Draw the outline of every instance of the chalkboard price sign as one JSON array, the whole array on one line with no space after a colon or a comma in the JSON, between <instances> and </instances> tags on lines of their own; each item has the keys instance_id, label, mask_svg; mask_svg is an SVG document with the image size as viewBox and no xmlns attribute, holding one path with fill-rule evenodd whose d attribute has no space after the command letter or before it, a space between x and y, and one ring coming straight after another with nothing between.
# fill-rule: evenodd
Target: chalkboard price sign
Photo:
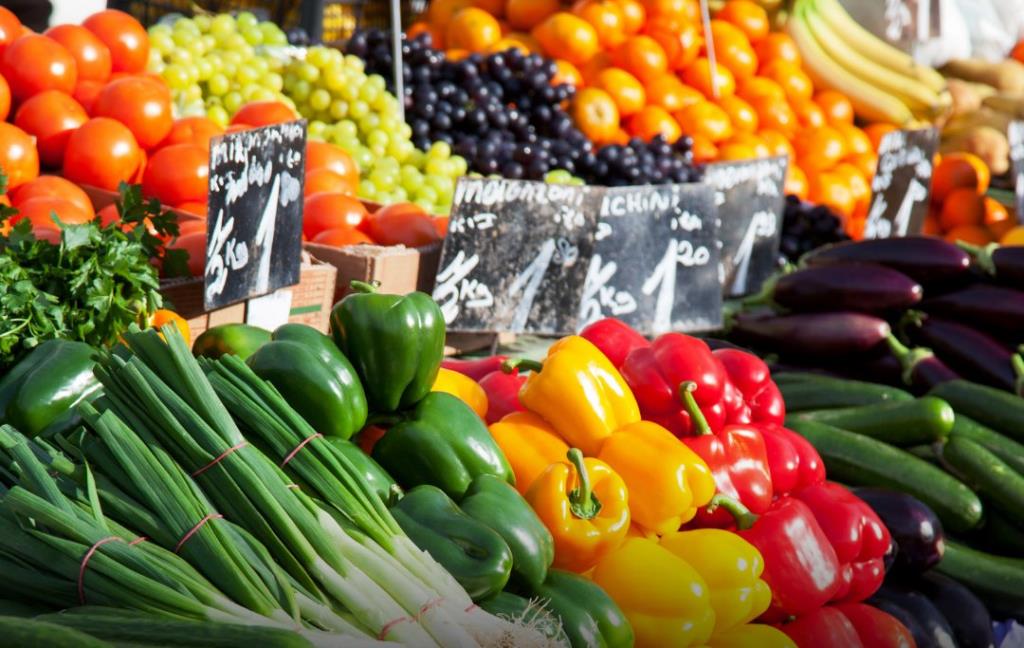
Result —
<instances>
[{"instance_id":1,"label":"chalkboard price sign","mask_svg":"<svg viewBox=\"0 0 1024 648\"><path fill-rule=\"evenodd\" d=\"M749 161L712 163L704 167L704 182L714 189L718 218L718 234L721 247L720 277L727 296L736 296L757 292L765 280L773 274L777 265L782 217L785 203L784 186L788 165L786 155Z\"/></svg>"},{"instance_id":2,"label":"chalkboard price sign","mask_svg":"<svg viewBox=\"0 0 1024 648\"><path fill-rule=\"evenodd\" d=\"M449 329L456 331L498 331L558 334L573 332L578 328L578 308L590 259L593 254L601 192L596 188L500 179L464 178L458 181L433 296L440 305Z\"/></svg>"},{"instance_id":3,"label":"chalkboard price sign","mask_svg":"<svg viewBox=\"0 0 1024 648\"><path fill-rule=\"evenodd\" d=\"M1015 192L1015 206L1017 218L1020 223L1024 223L1024 121L1014 120L1008 126L1008 137L1010 148L1010 154Z\"/></svg>"},{"instance_id":4,"label":"chalkboard price sign","mask_svg":"<svg viewBox=\"0 0 1024 648\"><path fill-rule=\"evenodd\" d=\"M305 122L301 120L224 135L212 141L209 164L208 226L204 289L204 306L210 310L299 283L306 133Z\"/></svg>"},{"instance_id":5,"label":"chalkboard price sign","mask_svg":"<svg viewBox=\"0 0 1024 648\"><path fill-rule=\"evenodd\" d=\"M607 316L615 317L646 334L660 334L671 330L692 332L716 329L721 324L721 291L718 279L719 253L713 191L705 184L619 187L605 189L601 206L594 254L589 263L580 312L580 324L584 325Z\"/></svg>"},{"instance_id":6,"label":"chalkboard price sign","mask_svg":"<svg viewBox=\"0 0 1024 648\"><path fill-rule=\"evenodd\" d=\"M934 128L912 130L900 130L887 133L880 142L878 163L872 185L873 194L865 225L864 238L873 239L901 237L920 233L927 211L932 172L932 163L938 142L938 131Z\"/></svg>"}]
</instances>

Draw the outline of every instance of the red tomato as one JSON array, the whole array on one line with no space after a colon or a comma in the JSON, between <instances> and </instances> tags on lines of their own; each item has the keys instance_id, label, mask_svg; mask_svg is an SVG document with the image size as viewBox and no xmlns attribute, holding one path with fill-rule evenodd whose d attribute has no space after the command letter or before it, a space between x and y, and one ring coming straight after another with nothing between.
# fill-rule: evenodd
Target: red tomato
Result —
<instances>
[{"instance_id":1,"label":"red tomato","mask_svg":"<svg viewBox=\"0 0 1024 648\"><path fill-rule=\"evenodd\" d=\"M170 131L159 146L162 147L177 144L189 143L199 145L209 151L211 138L224 134L224 129L210 119L200 116L191 116L175 120Z\"/></svg>"},{"instance_id":2,"label":"red tomato","mask_svg":"<svg viewBox=\"0 0 1024 648\"><path fill-rule=\"evenodd\" d=\"M205 235L207 231L207 224L205 220L195 219L189 219L185 220L179 221L179 237L194 233L201 232Z\"/></svg>"},{"instance_id":3,"label":"red tomato","mask_svg":"<svg viewBox=\"0 0 1024 648\"><path fill-rule=\"evenodd\" d=\"M76 85L72 95L75 100L83 107L90 116L92 116L92 110L95 102L105 84L101 82L88 80L80 80Z\"/></svg>"},{"instance_id":4,"label":"red tomato","mask_svg":"<svg viewBox=\"0 0 1024 648\"><path fill-rule=\"evenodd\" d=\"M46 166L59 167L63 161L64 151L71 133L87 121L89 117L83 107L69 95L57 90L48 90L36 94L21 104L16 113L14 123L31 135L35 136L40 160Z\"/></svg>"},{"instance_id":5,"label":"red tomato","mask_svg":"<svg viewBox=\"0 0 1024 648\"><path fill-rule=\"evenodd\" d=\"M190 274L195 277L203 277L205 270L205 262L207 235L206 231L198 231L181 235L168 246L169 249L177 249L184 250L188 255L188 269Z\"/></svg>"},{"instance_id":6,"label":"red tomato","mask_svg":"<svg viewBox=\"0 0 1024 648\"><path fill-rule=\"evenodd\" d=\"M361 229L382 245L404 245L408 247L420 247L442 239L434 225L433 218L417 205L410 203L396 203L382 208L370 215Z\"/></svg>"},{"instance_id":7,"label":"red tomato","mask_svg":"<svg viewBox=\"0 0 1024 648\"><path fill-rule=\"evenodd\" d=\"M65 24L49 28L44 34L60 43L76 61L78 81L87 80L105 82L110 76L112 67L110 50L103 42L87 29L79 25Z\"/></svg>"},{"instance_id":8,"label":"red tomato","mask_svg":"<svg viewBox=\"0 0 1024 648\"><path fill-rule=\"evenodd\" d=\"M61 198L73 203L82 209L88 211L94 210L92 203L87 193L78 186L62 177L51 175L42 175L35 179L23 184L11 191L10 198L13 206L18 207L26 201L39 197L46 197Z\"/></svg>"},{"instance_id":9,"label":"red tomato","mask_svg":"<svg viewBox=\"0 0 1024 648\"><path fill-rule=\"evenodd\" d=\"M308 239L313 239L316 235L325 230L346 226L351 227L358 227L368 215L367 210L360 201L352 197L338 193L321 193L306 198L304 202L303 223L303 232Z\"/></svg>"},{"instance_id":10,"label":"red tomato","mask_svg":"<svg viewBox=\"0 0 1024 648\"><path fill-rule=\"evenodd\" d=\"M73 181L116 192L120 181L131 181L142 161L139 148L130 130L118 121L103 117L94 117L73 133L69 139L64 158L64 176Z\"/></svg>"},{"instance_id":11,"label":"red tomato","mask_svg":"<svg viewBox=\"0 0 1024 648\"><path fill-rule=\"evenodd\" d=\"M7 8L0 6L0 51L21 35L22 31L22 25L16 15Z\"/></svg>"},{"instance_id":12,"label":"red tomato","mask_svg":"<svg viewBox=\"0 0 1024 648\"><path fill-rule=\"evenodd\" d=\"M53 245L59 245L61 242L61 232L53 226L33 226L33 233L36 239L46 241Z\"/></svg>"},{"instance_id":13,"label":"red tomato","mask_svg":"<svg viewBox=\"0 0 1024 648\"><path fill-rule=\"evenodd\" d=\"M5 122L0 122L0 168L6 174L8 191L39 176L39 158L34 139L19 127Z\"/></svg>"},{"instance_id":14,"label":"red tomato","mask_svg":"<svg viewBox=\"0 0 1024 648\"><path fill-rule=\"evenodd\" d=\"M348 182L341 176L329 169L325 168L307 170L305 177L304 188L304 196L308 197L318 193L339 193L355 197L356 193L351 188Z\"/></svg>"},{"instance_id":15,"label":"red tomato","mask_svg":"<svg viewBox=\"0 0 1024 648\"><path fill-rule=\"evenodd\" d=\"M198 201L188 201L175 206L176 210L199 216L205 219L208 207L206 202Z\"/></svg>"},{"instance_id":16,"label":"red tomato","mask_svg":"<svg viewBox=\"0 0 1024 648\"><path fill-rule=\"evenodd\" d=\"M116 204L112 203L97 211L97 217L100 221L101 227L105 227L112 223L120 221L120 216Z\"/></svg>"},{"instance_id":17,"label":"red tomato","mask_svg":"<svg viewBox=\"0 0 1024 648\"><path fill-rule=\"evenodd\" d=\"M113 9L108 9L92 15L83 22L83 26L99 38L109 49L114 73L120 71L138 73L145 71L149 55L149 44L148 35L140 23L129 14Z\"/></svg>"},{"instance_id":18,"label":"red tomato","mask_svg":"<svg viewBox=\"0 0 1024 648\"><path fill-rule=\"evenodd\" d=\"M29 219L35 227L57 227L52 217L54 212L64 224L79 224L88 222L95 218L95 213L91 208L85 209L69 200L57 197L36 197L24 201L18 206L19 214L11 218L13 224L25 218Z\"/></svg>"},{"instance_id":19,"label":"red tomato","mask_svg":"<svg viewBox=\"0 0 1024 648\"><path fill-rule=\"evenodd\" d=\"M295 120L299 118L295 111L280 101L261 101L246 104L233 116L230 122L231 125L244 125L252 127L258 127Z\"/></svg>"},{"instance_id":20,"label":"red tomato","mask_svg":"<svg viewBox=\"0 0 1024 648\"><path fill-rule=\"evenodd\" d=\"M366 244L373 244L374 242L369 236L355 228L350 226L342 226L320 231L312 240L313 243L336 247L342 247L351 245Z\"/></svg>"},{"instance_id":21,"label":"red tomato","mask_svg":"<svg viewBox=\"0 0 1024 648\"><path fill-rule=\"evenodd\" d=\"M0 121L5 121L10 112L11 104L11 95L10 86L2 76L0 76Z\"/></svg>"},{"instance_id":22,"label":"red tomato","mask_svg":"<svg viewBox=\"0 0 1024 648\"><path fill-rule=\"evenodd\" d=\"M143 180L145 171L148 165L148 157L145 149L139 148L139 164L134 174L131 179L131 184L141 184Z\"/></svg>"},{"instance_id":23,"label":"red tomato","mask_svg":"<svg viewBox=\"0 0 1024 648\"><path fill-rule=\"evenodd\" d=\"M444 238L447 234L449 222L449 216L437 216L433 218L433 222L435 229L440 237Z\"/></svg>"},{"instance_id":24,"label":"red tomato","mask_svg":"<svg viewBox=\"0 0 1024 648\"><path fill-rule=\"evenodd\" d=\"M60 90L68 94L73 92L77 79L77 64L69 52L56 41L48 37L40 35L28 35L18 39L4 49L2 60L2 74L10 85L12 94L16 101L23 101L40 92L51 89Z\"/></svg>"},{"instance_id":25,"label":"red tomato","mask_svg":"<svg viewBox=\"0 0 1024 648\"><path fill-rule=\"evenodd\" d=\"M306 171L308 176L309 172L323 168L327 169L339 175L350 187L349 194L357 195L359 180L359 168L345 150L338 146L322 141L309 140L307 144Z\"/></svg>"},{"instance_id":26,"label":"red tomato","mask_svg":"<svg viewBox=\"0 0 1024 648\"><path fill-rule=\"evenodd\" d=\"M101 90L92 107L92 112L95 116L115 118L129 128L142 148L149 150L162 141L172 129L173 123L170 95L166 87L148 77L132 76L110 82Z\"/></svg>"},{"instance_id":27,"label":"red tomato","mask_svg":"<svg viewBox=\"0 0 1024 648\"><path fill-rule=\"evenodd\" d=\"M147 164L143 179L143 195L155 197L164 204L174 205L192 201L200 202L206 199L208 183L208 152L200 146L193 144L178 144L162 148L155 152Z\"/></svg>"}]
</instances>

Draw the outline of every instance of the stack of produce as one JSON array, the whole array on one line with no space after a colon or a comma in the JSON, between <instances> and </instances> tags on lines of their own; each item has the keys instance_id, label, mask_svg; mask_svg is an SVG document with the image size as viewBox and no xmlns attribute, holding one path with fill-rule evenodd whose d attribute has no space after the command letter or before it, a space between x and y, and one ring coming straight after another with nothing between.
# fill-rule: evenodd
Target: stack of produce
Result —
<instances>
[{"instance_id":1,"label":"stack of produce","mask_svg":"<svg viewBox=\"0 0 1024 648\"><path fill-rule=\"evenodd\" d=\"M970 152L944 154L935 167L932 178L929 213L924 224L923 233L942 236L952 242L961 241L976 245L985 245L992 242L1001 242L1008 245L1024 243L1024 228L1019 227L1014 212L986 193L989 188L992 170L982 159Z\"/></svg>"}]
</instances>

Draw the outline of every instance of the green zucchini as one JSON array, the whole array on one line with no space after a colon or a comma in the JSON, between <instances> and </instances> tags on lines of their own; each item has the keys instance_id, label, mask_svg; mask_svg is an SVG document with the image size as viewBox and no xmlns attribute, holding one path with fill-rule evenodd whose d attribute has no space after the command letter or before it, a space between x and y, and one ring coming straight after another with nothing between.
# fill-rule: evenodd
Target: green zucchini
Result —
<instances>
[{"instance_id":1,"label":"green zucchini","mask_svg":"<svg viewBox=\"0 0 1024 648\"><path fill-rule=\"evenodd\" d=\"M973 591L995 614L1017 618L1024 618L1024 560L991 555L970 548L957 542L947 539L943 558L935 569L961 583Z\"/></svg>"},{"instance_id":2,"label":"green zucchini","mask_svg":"<svg viewBox=\"0 0 1024 648\"><path fill-rule=\"evenodd\" d=\"M958 412L950 436L968 438L982 445L1005 462L1020 474L1024 474L1024 445Z\"/></svg>"},{"instance_id":3,"label":"green zucchini","mask_svg":"<svg viewBox=\"0 0 1024 648\"><path fill-rule=\"evenodd\" d=\"M786 423L789 427L809 440L823 458L830 479L856 486L876 486L904 492L916 497L933 509L948 530L956 532L965 532L980 524L982 517L982 503L976 494L961 482L941 469L900 449L870 437L811 420L797 420Z\"/></svg>"},{"instance_id":4,"label":"green zucchini","mask_svg":"<svg viewBox=\"0 0 1024 648\"><path fill-rule=\"evenodd\" d=\"M0 648L24 648L30 646L44 646L48 648L113 648L110 644L78 630L47 622L17 617L0 617Z\"/></svg>"},{"instance_id":5,"label":"green zucchini","mask_svg":"<svg viewBox=\"0 0 1024 648\"><path fill-rule=\"evenodd\" d=\"M117 615L111 614L57 614L41 615L38 619L110 641L118 645L128 644L158 646L187 646L191 648L234 648L238 646L259 646L263 648L312 648L310 641L296 633L285 629L220 623L168 619L132 614Z\"/></svg>"},{"instance_id":6,"label":"green zucchini","mask_svg":"<svg viewBox=\"0 0 1024 648\"><path fill-rule=\"evenodd\" d=\"M978 443L966 437L952 437L942 448L942 459L949 467L996 508L1009 515L1019 515L1024 509L1024 476L1019 474L996 455Z\"/></svg>"},{"instance_id":7,"label":"green zucchini","mask_svg":"<svg viewBox=\"0 0 1024 648\"><path fill-rule=\"evenodd\" d=\"M958 414L962 414L1000 433L1024 443L1024 398L1002 390L962 380L953 380L938 385L931 390L929 394L946 400Z\"/></svg>"},{"instance_id":8,"label":"green zucchini","mask_svg":"<svg viewBox=\"0 0 1024 648\"><path fill-rule=\"evenodd\" d=\"M806 380L791 382L784 382L778 385L786 404L787 411L793 412L872 405L889 402L913 400L913 395L896 387L854 380L826 379L824 380Z\"/></svg>"},{"instance_id":9,"label":"green zucchini","mask_svg":"<svg viewBox=\"0 0 1024 648\"><path fill-rule=\"evenodd\" d=\"M816 421L868 436L883 442L904 447L931 443L945 439L953 426L955 418L954 411L946 402L934 397L924 397L908 401L897 401L865 406L804 412L787 417L787 421Z\"/></svg>"}]
</instances>

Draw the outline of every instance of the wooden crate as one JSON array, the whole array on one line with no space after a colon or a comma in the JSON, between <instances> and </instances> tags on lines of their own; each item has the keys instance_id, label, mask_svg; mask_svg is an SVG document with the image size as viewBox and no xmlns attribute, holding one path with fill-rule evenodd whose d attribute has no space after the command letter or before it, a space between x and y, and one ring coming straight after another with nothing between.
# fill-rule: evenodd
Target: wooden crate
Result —
<instances>
[{"instance_id":1,"label":"wooden crate","mask_svg":"<svg viewBox=\"0 0 1024 648\"><path fill-rule=\"evenodd\" d=\"M442 246L440 242L417 248L407 248L403 246L355 245L341 248L306 242L303 248L318 259L334 266L338 272L335 299L340 299L350 291L350 281L379 282L381 292L396 294L405 294L418 290L428 293L432 293Z\"/></svg>"}]
</instances>

